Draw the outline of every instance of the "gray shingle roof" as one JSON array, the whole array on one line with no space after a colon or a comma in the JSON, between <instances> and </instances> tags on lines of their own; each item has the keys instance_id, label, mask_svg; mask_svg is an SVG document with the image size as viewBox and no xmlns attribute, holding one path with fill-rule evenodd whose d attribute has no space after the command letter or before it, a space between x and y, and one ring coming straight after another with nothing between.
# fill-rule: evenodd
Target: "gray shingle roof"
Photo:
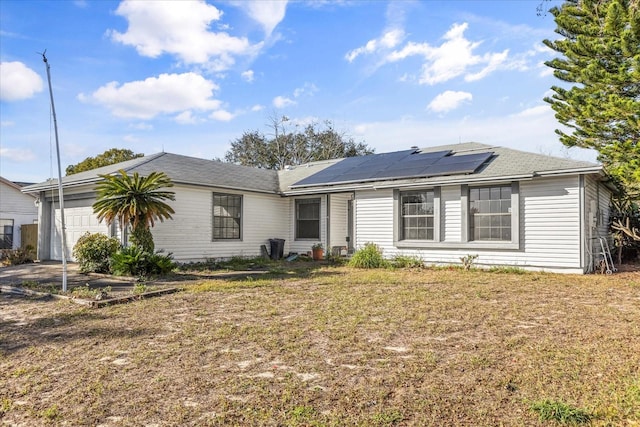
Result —
<instances>
[{"instance_id":1,"label":"gray shingle roof","mask_svg":"<svg viewBox=\"0 0 640 427\"><path fill-rule=\"evenodd\" d=\"M143 176L155 171L165 172L176 184L190 184L280 194L301 194L308 192L339 191L346 188L396 186L412 184L443 185L450 183L484 181L494 179L527 178L548 174L601 173L602 167L598 164L532 153L501 147L471 142L465 143L423 148L421 152L451 150L459 154L493 152L494 156L475 173L468 175L455 175L394 180L383 180L359 184L317 186L312 188L291 188L295 183L337 163L340 159L313 162L278 171L255 168L168 153L159 153L64 177L62 182L66 188L100 181L99 174L113 174L122 169L130 173L137 172ZM23 192L33 192L57 187L57 180L49 180L42 183L31 185L23 188Z\"/></svg>"},{"instance_id":2,"label":"gray shingle roof","mask_svg":"<svg viewBox=\"0 0 640 427\"><path fill-rule=\"evenodd\" d=\"M383 180L361 184L362 187L381 187L389 185L397 186L420 183L437 185L450 183L484 181L493 179L524 178L548 174L579 173L596 173L602 170L601 165L595 163L555 157L473 142L422 148L420 152L430 152L450 150L457 154L466 154L488 152L493 152L494 156L483 166L473 174L465 174L392 180ZM291 170L279 171L280 183L280 190L286 194L297 194L312 191L336 191L346 188L357 188L359 184L329 185L311 188L290 188L297 182L317 172L334 164L341 159L324 162L316 162L309 165L297 166Z\"/></svg>"},{"instance_id":3,"label":"gray shingle roof","mask_svg":"<svg viewBox=\"0 0 640 427\"><path fill-rule=\"evenodd\" d=\"M129 173L137 172L141 175L147 175L153 171L164 172L171 178L174 183L181 184L203 185L242 190L274 193L278 193L278 180L276 171L236 165L222 162L191 157L169 153L158 153L76 174L62 177L64 187L81 185L99 181L101 178L97 175L115 174L121 169ZM57 186L57 180L50 180L43 183L33 185L25 188L24 191L37 191Z\"/></svg>"}]
</instances>

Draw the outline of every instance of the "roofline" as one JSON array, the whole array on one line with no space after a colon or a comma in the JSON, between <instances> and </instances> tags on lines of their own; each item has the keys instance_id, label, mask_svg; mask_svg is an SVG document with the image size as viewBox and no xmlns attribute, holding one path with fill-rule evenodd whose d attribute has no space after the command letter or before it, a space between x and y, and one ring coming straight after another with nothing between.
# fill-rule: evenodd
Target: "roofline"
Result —
<instances>
[{"instance_id":1,"label":"roofline","mask_svg":"<svg viewBox=\"0 0 640 427\"><path fill-rule=\"evenodd\" d=\"M421 182L403 183L395 182L378 185L373 182L368 182L357 185L351 185L342 187L338 186L326 186L322 188L318 186L297 187L292 187L292 190L283 192L284 195L288 195L309 194L325 192L338 192L342 190L349 191L361 189L382 189L402 187L415 187L429 185L437 186L458 184L465 183L475 183L508 180L529 180L538 177L542 177L558 175L567 175L593 173L603 173L602 166L598 166L591 167L567 169L555 171L537 171L531 174L513 175L496 176L476 178L471 178L472 175L466 175L463 177L448 180L444 179L426 182Z\"/></svg>"},{"instance_id":2,"label":"roofline","mask_svg":"<svg viewBox=\"0 0 640 427\"><path fill-rule=\"evenodd\" d=\"M256 189L246 187L230 186L210 184L178 180L180 181L173 181L174 184L190 185L194 186L223 188L231 190L252 192L279 195L283 194L279 191L275 191ZM57 189L57 180L50 180L48 185L42 185L36 188L32 186L28 192L23 191L23 193L36 197L33 193ZM97 183L103 179L97 176L95 178L87 179L80 181L74 182L71 184L63 184L63 188L74 188L79 187L93 183Z\"/></svg>"},{"instance_id":3,"label":"roofline","mask_svg":"<svg viewBox=\"0 0 640 427\"><path fill-rule=\"evenodd\" d=\"M5 178L0 176L0 181L13 188L21 192L23 187L22 187L11 181ZM35 198L36 196L32 194L22 192L25 194Z\"/></svg>"},{"instance_id":4,"label":"roofline","mask_svg":"<svg viewBox=\"0 0 640 427\"><path fill-rule=\"evenodd\" d=\"M585 173L589 173L602 172L604 168L600 165L596 165L589 167L575 168L559 170L539 171L534 172L534 176L542 176L559 175L568 174Z\"/></svg>"}]
</instances>

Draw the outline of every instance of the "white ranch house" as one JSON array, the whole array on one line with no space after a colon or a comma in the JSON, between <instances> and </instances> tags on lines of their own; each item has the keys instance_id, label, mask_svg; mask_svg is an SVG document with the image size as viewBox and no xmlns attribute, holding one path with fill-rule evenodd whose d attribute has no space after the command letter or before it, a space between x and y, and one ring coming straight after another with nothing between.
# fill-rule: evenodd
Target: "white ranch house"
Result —
<instances>
[{"instance_id":1,"label":"white ranch house","mask_svg":"<svg viewBox=\"0 0 640 427\"><path fill-rule=\"evenodd\" d=\"M87 231L122 237L119 228L98 222L92 208L99 174L113 174L119 170L146 175L154 171L165 172L173 180L176 202L170 202L175 211L173 219L157 224L152 230L156 248L172 253L176 261L185 262L236 256L257 256L261 254L261 246L276 238L285 240L284 252L307 253L313 244L320 242L329 250L357 249L370 241L380 246L385 257L404 255L420 257L426 264L461 264L460 257L477 254L476 266L510 266L524 269L572 273L592 272L598 252L598 237L607 235L611 190L600 165L476 143L464 143L351 158L315 162L278 171L260 169L167 153L159 153L63 178L68 255L79 237ZM51 180L22 189L39 198L39 226L38 255L40 259L61 259L60 216L56 180Z\"/></svg>"},{"instance_id":2,"label":"white ranch house","mask_svg":"<svg viewBox=\"0 0 640 427\"><path fill-rule=\"evenodd\" d=\"M26 184L10 181L0 176L0 249L16 249L22 247L21 236L21 229L23 225L28 225L36 223L38 218L38 209L36 205L37 198L32 194L25 194L21 190Z\"/></svg>"}]
</instances>

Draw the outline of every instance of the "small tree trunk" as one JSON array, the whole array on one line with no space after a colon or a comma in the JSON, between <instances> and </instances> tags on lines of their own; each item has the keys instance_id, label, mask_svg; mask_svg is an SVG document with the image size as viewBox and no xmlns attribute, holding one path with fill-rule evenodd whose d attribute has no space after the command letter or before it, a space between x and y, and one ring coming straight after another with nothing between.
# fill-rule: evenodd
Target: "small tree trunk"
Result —
<instances>
[{"instance_id":1,"label":"small tree trunk","mask_svg":"<svg viewBox=\"0 0 640 427\"><path fill-rule=\"evenodd\" d=\"M132 229L131 237L131 241L134 245L139 247L145 252L154 253L154 246L153 237L151 232L149 228L144 226L139 226Z\"/></svg>"}]
</instances>

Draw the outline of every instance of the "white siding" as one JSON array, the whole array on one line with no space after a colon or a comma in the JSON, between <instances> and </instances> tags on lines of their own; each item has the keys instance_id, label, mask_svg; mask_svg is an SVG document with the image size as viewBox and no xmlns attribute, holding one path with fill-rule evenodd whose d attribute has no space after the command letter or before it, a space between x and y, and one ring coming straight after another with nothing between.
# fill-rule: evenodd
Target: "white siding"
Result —
<instances>
[{"instance_id":1,"label":"white siding","mask_svg":"<svg viewBox=\"0 0 640 427\"><path fill-rule=\"evenodd\" d=\"M343 194L333 194L329 195L330 199L330 236L329 243L332 247L336 246L347 247L348 243L346 239L348 235L348 202L351 197L351 193L345 193Z\"/></svg>"},{"instance_id":2,"label":"white siding","mask_svg":"<svg viewBox=\"0 0 640 427\"><path fill-rule=\"evenodd\" d=\"M603 256L602 250L599 239L601 237L608 239L608 243L611 244L609 229L609 223L611 191L592 177L585 177L585 184L584 234L585 260L585 268L587 272L593 271Z\"/></svg>"},{"instance_id":3,"label":"white siding","mask_svg":"<svg viewBox=\"0 0 640 427\"><path fill-rule=\"evenodd\" d=\"M176 194L176 202L170 202L175 211L171 220L156 224L152 230L156 249L172 253L175 260L180 262L205 260L209 258L225 258L233 256L260 256L260 247L265 244L269 250L269 238L285 238L285 254L289 251L288 226L288 201L279 196L257 193L242 193L224 189L216 190L208 188L184 187L175 186L173 190ZM213 240L212 217L213 191L232 194L242 194L242 240Z\"/></svg>"},{"instance_id":4,"label":"white siding","mask_svg":"<svg viewBox=\"0 0 640 427\"><path fill-rule=\"evenodd\" d=\"M531 181L525 181L520 184L522 217L521 228L521 241L524 245L525 256L524 261L529 265L539 267L568 268L580 268L580 199L579 176Z\"/></svg>"},{"instance_id":5,"label":"white siding","mask_svg":"<svg viewBox=\"0 0 640 427\"><path fill-rule=\"evenodd\" d=\"M38 215L38 209L35 204L35 198L25 194L16 188L9 185L4 182L0 181L0 219L13 220L13 249L19 248L21 244L20 226L23 224L32 224L37 221Z\"/></svg>"},{"instance_id":6,"label":"white siding","mask_svg":"<svg viewBox=\"0 0 640 427\"><path fill-rule=\"evenodd\" d=\"M441 210L442 214L441 223L441 235L443 241L452 242L459 242L461 239L461 226L462 228L461 215L460 186L448 186L441 189Z\"/></svg>"},{"instance_id":7,"label":"white siding","mask_svg":"<svg viewBox=\"0 0 640 427\"><path fill-rule=\"evenodd\" d=\"M380 190L378 191L362 191L356 192L354 204L355 218L355 249L357 250L364 246L366 242L373 242L383 249L385 256L392 256L397 252L393 244L393 229L394 225L393 216L393 190Z\"/></svg>"},{"instance_id":8,"label":"white siding","mask_svg":"<svg viewBox=\"0 0 640 427\"><path fill-rule=\"evenodd\" d=\"M460 263L460 258L466 255L479 255L475 263L480 266L496 265L567 272L583 272L580 256L580 189L578 176L558 178L548 178L521 182L519 190L520 249L481 249L461 242L461 207L459 186L441 187L441 205L442 209L441 228L444 232L441 245L427 248L395 248L393 241L394 214L392 190L356 192L356 249L368 242L374 242L382 248L386 257L401 254L420 257L428 264L449 263Z\"/></svg>"}]
</instances>

